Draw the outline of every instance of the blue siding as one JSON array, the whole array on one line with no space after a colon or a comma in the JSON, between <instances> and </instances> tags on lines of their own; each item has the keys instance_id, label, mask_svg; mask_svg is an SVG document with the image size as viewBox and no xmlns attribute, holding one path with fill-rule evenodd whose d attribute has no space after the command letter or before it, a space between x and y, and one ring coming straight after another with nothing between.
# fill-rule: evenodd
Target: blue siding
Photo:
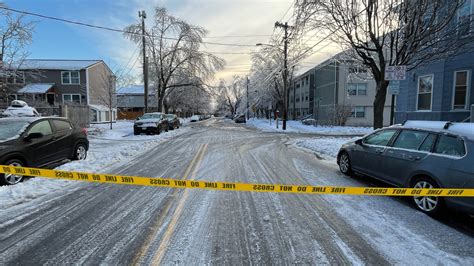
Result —
<instances>
[{"instance_id":1,"label":"blue siding","mask_svg":"<svg viewBox=\"0 0 474 266\"><path fill-rule=\"evenodd\" d=\"M419 67L407 73L407 80L401 82L400 87L400 94L397 98L397 102L396 123L400 123L406 120L434 120L461 121L470 116L469 111L452 111L452 107L454 91L454 72L462 70L470 70L470 80L468 90L470 93L470 101L469 106L474 103L473 75L474 67L474 53L466 53L461 55L456 56L443 60L439 60ZM417 96L418 80L420 76L428 75L434 74L433 83L432 108L431 112L421 111L416 111L417 107Z\"/></svg>"}]
</instances>

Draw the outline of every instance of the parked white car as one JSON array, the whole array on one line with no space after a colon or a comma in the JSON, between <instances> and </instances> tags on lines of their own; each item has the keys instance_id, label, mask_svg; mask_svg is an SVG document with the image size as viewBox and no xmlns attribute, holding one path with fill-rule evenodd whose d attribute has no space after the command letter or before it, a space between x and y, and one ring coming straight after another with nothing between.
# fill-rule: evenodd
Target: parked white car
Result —
<instances>
[{"instance_id":1,"label":"parked white car","mask_svg":"<svg viewBox=\"0 0 474 266\"><path fill-rule=\"evenodd\" d=\"M201 120L201 117L198 115L193 115L190 119L191 122L197 122Z\"/></svg>"},{"instance_id":2,"label":"parked white car","mask_svg":"<svg viewBox=\"0 0 474 266\"><path fill-rule=\"evenodd\" d=\"M39 117L40 115L35 108L29 106L26 102L19 100L16 100L12 101L10 106L3 112L3 116L14 117Z\"/></svg>"}]
</instances>

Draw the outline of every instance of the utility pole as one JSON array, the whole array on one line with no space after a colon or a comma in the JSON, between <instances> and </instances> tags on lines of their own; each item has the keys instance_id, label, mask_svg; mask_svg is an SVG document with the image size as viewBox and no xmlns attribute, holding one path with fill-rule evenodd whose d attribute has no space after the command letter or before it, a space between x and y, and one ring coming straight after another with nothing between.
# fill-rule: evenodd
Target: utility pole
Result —
<instances>
[{"instance_id":1,"label":"utility pole","mask_svg":"<svg viewBox=\"0 0 474 266\"><path fill-rule=\"evenodd\" d=\"M282 117L283 122L282 127L283 130L286 130L286 127L288 108L288 67L287 63L288 59L288 29L293 27L289 26L287 22L284 23L276 22L274 27L279 27L284 29L284 68L283 75L284 97L284 105Z\"/></svg>"},{"instance_id":2,"label":"utility pole","mask_svg":"<svg viewBox=\"0 0 474 266\"><path fill-rule=\"evenodd\" d=\"M144 10L138 12L139 18L141 18L142 22L142 43L143 63L143 68L144 88L144 112L147 113L148 111L148 59L146 55L146 48L145 27L145 22L146 14Z\"/></svg>"},{"instance_id":3,"label":"utility pole","mask_svg":"<svg viewBox=\"0 0 474 266\"><path fill-rule=\"evenodd\" d=\"M247 76L246 92L246 119L248 122L249 118L249 93L248 95L249 89L249 79Z\"/></svg>"}]
</instances>

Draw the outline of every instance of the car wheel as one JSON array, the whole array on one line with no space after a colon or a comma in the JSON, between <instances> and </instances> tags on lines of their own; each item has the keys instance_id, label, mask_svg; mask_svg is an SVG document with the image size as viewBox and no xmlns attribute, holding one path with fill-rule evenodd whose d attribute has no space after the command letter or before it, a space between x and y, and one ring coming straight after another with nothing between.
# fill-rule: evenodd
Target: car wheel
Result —
<instances>
[{"instance_id":1,"label":"car wheel","mask_svg":"<svg viewBox=\"0 0 474 266\"><path fill-rule=\"evenodd\" d=\"M22 181L24 177L23 175L7 174L2 174L0 178L0 184L5 185L14 185ZM7 165L19 167L23 167L24 165L22 161L15 159L11 159L6 162L5 165Z\"/></svg>"},{"instance_id":2,"label":"car wheel","mask_svg":"<svg viewBox=\"0 0 474 266\"><path fill-rule=\"evenodd\" d=\"M156 129L156 134L158 134L158 135L162 133L161 125L160 127L159 125Z\"/></svg>"},{"instance_id":3,"label":"car wheel","mask_svg":"<svg viewBox=\"0 0 474 266\"><path fill-rule=\"evenodd\" d=\"M77 145L74 151L74 160L85 160L87 157L87 149L85 144L80 143L80 144Z\"/></svg>"},{"instance_id":4,"label":"car wheel","mask_svg":"<svg viewBox=\"0 0 474 266\"><path fill-rule=\"evenodd\" d=\"M416 207L421 211L429 215L435 215L440 213L443 209L444 203L441 197L427 196L414 196L413 201ZM428 178L420 178L415 181L412 188L419 189L425 189L440 188L435 182Z\"/></svg>"},{"instance_id":5,"label":"car wheel","mask_svg":"<svg viewBox=\"0 0 474 266\"><path fill-rule=\"evenodd\" d=\"M347 152L342 152L339 157L339 158L338 162L340 171L344 174L349 176L350 175L352 174L352 168L350 158Z\"/></svg>"}]
</instances>

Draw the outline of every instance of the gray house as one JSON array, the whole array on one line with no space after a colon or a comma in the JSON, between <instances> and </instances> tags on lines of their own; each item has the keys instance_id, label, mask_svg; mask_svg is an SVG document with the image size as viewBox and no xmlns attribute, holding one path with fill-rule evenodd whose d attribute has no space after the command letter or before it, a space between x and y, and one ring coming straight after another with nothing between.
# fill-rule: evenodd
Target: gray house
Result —
<instances>
[{"instance_id":1,"label":"gray house","mask_svg":"<svg viewBox=\"0 0 474 266\"><path fill-rule=\"evenodd\" d=\"M134 119L144 113L145 104L144 103L144 85L130 85L132 86L123 87L117 90L117 95L116 93L118 116L119 119ZM155 89L149 87L148 102L148 106L150 111L157 111L157 100L156 96Z\"/></svg>"},{"instance_id":2,"label":"gray house","mask_svg":"<svg viewBox=\"0 0 474 266\"><path fill-rule=\"evenodd\" d=\"M370 76L365 68L353 64L348 60L338 60L339 56L335 56L307 71L303 74L295 78L289 91L289 119L298 119L310 115L321 124L330 125L338 124L342 116L346 126L373 126L373 103L376 91L376 85L374 80ZM384 111L384 125L389 125L390 109L390 96L387 95L386 104Z\"/></svg>"},{"instance_id":3,"label":"gray house","mask_svg":"<svg viewBox=\"0 0 474 266\"><path fill-rule=\"evenodd\" d=\"M24 100L33 106L38 105L56 106L73 105L88 106L90 111L90 122L107 122L116 118L116 111L113 96L115 92L115 85L114 74L106 64L101 60L60 60L38 59L26 59L17 68L14 77L6 81L8 88L8 99L3 101L4 106L10 101L15 99ZM112 106L112 116L110 116L110 106Z\"/></svg>"}]
</instances>

